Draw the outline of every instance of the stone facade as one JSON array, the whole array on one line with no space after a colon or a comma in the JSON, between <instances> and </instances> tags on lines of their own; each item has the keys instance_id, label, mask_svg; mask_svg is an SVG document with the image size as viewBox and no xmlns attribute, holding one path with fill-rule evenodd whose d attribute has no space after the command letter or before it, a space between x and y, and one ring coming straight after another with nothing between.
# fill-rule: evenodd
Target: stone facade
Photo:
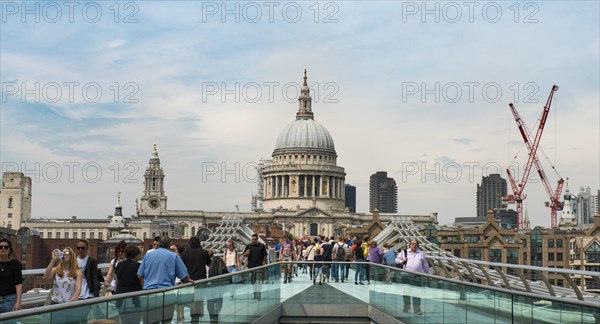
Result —
<instances>
[{"instance_id":1,"label":"stone facade","mask_svg":"<svg viewBox=\"0 0 600 324\"><path fill-rule=\"evenodd\" d=\"M31 215L32 182L30 177L25 176L22 172L4 172L2 178L2 185L0 189L0 227L17 230L23 226L22 223L30 219Z\"/></svg>"},{"instance_id":2,"label":"stone facade","mask_svg":"<svg viewBox=\"0 0 600 324\"><path fill-rule=\"evenodd\" d=\"M600 271L600 259L596 260L594 246L598 246L598 254L600 258L600 215L596 216L594 226L586 230L574 229L570 226L556 229L547 229L539 227L520 231L513 229L502 229L495 221L493 211L489 210L485 225L477 227L468 227L448 228L437 230L434 236L441 249L451 253L455 256L468 259L564 269L574 269L589 271ZM551 284L567 287L567 283L562 275L555 273L547 273ZM594 291L587 287L585 278L574 278L578 284L583 290ZM536 279L535 273L526 270L526 275L531 279ZM597 287L587 280L587 285L600 291L599 287Z\"/></svg>"}]
</instances>

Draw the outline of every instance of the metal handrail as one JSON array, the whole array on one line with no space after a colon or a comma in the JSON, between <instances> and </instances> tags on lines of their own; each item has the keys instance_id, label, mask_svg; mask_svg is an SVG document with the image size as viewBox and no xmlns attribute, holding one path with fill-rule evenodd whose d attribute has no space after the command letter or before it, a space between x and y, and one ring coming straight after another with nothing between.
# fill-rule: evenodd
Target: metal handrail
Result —
<instances>
[{"instance_id":1,"label":"metal handrail","mask_svg":"<svg viewBox=\"0 0 600 324\"><path fill-rule=\"evenodd\" d=\"M68 309L74 307L101 303L133 297L137 297L160 293L164 293L170 291L217 281L226 280L230 277L242 275L249 272L258 271L271 267L277 267L288 264L359 264L386 269L403 274L425 278L425 280L450 282L454 284L471 287L513 295L546 300L552 302L557 302L584 307L588 307L592 309L598 308L598 303L595 301L578 300L569 298L562 298L551 296L541 296L538 294L485 285L432 275L428 274L412 272L395 267L367 262L338 261L326 262L304 261L300 262L294 261L283 261L273 264L273 263L254 268L221 275L185 284L178 285L165 288L160 288L120 294L111 296L100 297L84 300L35 308L0 314L0 321L32 316L50 312Z\"/></svg>"},{"instance_id":2,"label":"metal handrail","mask_svg":"<svg viewBox=\"0 0 600 324\"><path fill-rule=\"evenodd\" d=\"M543 271L548 272L564 273L568 274L589 276L594 277L600 277L600 272L576 270L557 268L553 268L534 266L514 264L504 263L498 263L485 261L465 259L459 258L454 258L435 256L429 256L428 254L427 259L430 259L444 261L468 261L469 263L476 264L484 265L492 267L496 267L497 266L502 267L515 268L527 270Z\"/></svg>"}]
</instances>

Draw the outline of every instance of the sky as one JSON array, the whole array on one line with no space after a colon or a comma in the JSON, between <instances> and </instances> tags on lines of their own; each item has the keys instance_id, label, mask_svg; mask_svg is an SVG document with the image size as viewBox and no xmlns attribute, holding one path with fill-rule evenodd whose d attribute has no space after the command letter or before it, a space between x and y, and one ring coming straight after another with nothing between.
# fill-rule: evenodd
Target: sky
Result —
<instances>
[{"instance_id":1,"label":"sky","mask_svg":"<svg viewBox=\"0 0 600 324\"><path fill-rule=\"evenodd\" d=\"M541 140L539 156L553 189L559 177L568 178L571 193L589 186L594 194L600 187L600 12L599 1L477 2L342 1L306 2L93 1L77 2L2 2L0 29L0 160L3 171L22 171L33 179L32 218L102 218L112 214L120 191L124 215L135 214L135 201L143 195L143 175L155 142L164 171L168 209L218 211L251 210L251 195L257 192L255 168L259 160L270 158L279 132L294 119L303 72L307 69L315 119L327 128L334 139L339 165L346 169L346 182L357 187L357 212L368 212L369 175L377 171L385 171L398 182L398 213L422 215L437 211L440 224L452 223L455 217L476 216L476 187L482 176L499 172L506 179L506 168L511 166L519 183L528 155L508 106L512 101L530 130L534 131L553 84L558 85ZM525 188L525 203L532 225L550 226L550 209L543 206L548 197L534 171Z\"/></svg>"}]
</instances>

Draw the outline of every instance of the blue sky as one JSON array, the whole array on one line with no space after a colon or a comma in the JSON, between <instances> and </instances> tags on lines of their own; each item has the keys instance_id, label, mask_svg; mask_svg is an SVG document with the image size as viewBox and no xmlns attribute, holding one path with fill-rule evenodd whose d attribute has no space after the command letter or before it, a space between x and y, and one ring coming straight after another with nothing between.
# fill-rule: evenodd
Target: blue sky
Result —
<instances>
[{"instance_id":1,"label":"blue sky","mask_svg":"<svg viewBox=\"0 0 600 324\"><path fill-rule=\"evenodd\" d=\"M222 16L223 2L164 1L118 2L118 18L115 2L77 2L71 18L64 4L58 17L55 8L39 2L39 18L22 10L36 8L34 2L3 2L0 36L1 120L0 157L3 171L18 169L33 176L33 217L104 217L112 212L119 190L126 215L134 213L135 199L141 197L143 174L153 143L157 143L165 172L169 208L215 211L249 210L251 193L257 192L250 167L260 159L270 157L280 130L296 116L295 90L306 67L313 92L315 119L328 128L334 139L340 165L347 170L346 182L357 186L357 210L368 210L368 178L375 171L384 170L398 181L399 211L408 215L438 212L441 223L451 223L455 217L475 215L475 191L486 166L500 166L503 174L515 154L521 169L527 158L507 103L513 102L532 130L554 82L558 86L541 145L563 178L569 177L571 191L577 193L582 185L600 189L600 10L598 1L477 2L470 15L466 2L424 2L362 1L322 2L275 2L270 22L268 3L226 2L227 9L239 8L239 23L233 13ZM549 211L543 204L547 199L540 183L530 182L526 187L528 211L533 224L550 226ZM240 176L206 174L208 164L233 170L238 166ZM221 97L224 88L233 89L239 83L239 102L232 93ZM557 179L547 162L543 162L553 187ZM422 9L436 9L440 11L421 16ZM435 89L422 98L424 88ZM72 178L67 165L74 165ZM263 13L256 19L256 8ZM472 101L467 94L473 88Z\"/></svg>"}]
</instances>

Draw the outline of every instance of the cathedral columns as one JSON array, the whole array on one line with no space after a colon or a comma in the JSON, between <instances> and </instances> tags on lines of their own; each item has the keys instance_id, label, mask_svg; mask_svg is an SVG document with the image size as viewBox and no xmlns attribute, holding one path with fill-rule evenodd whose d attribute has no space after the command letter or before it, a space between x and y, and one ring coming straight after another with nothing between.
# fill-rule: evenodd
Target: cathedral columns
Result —
<instances>
[{"instance_id":1,"label":"cathedral columns","mask_svg":"<svg viewBox=\"0 0 600 324\"><path fill-rule=\"evenodd\" d=\"M333 183L332 181L333 187L333 198L337 198L338 196L337 184L338 178L334 176L333 179Z\"/></svg>"},{"instance_id":2,"label":"cathedral columns","mask_svg":"<svg viewBox=\"0 0 600 324\"><path fill-rule=\"evenodd\" d=\"M308 185L307 187L307 181L308 177L305 175L303 175L304 183L304 197L307 197L308 187L307 189Z\"/></svg>"}]
</instances>

